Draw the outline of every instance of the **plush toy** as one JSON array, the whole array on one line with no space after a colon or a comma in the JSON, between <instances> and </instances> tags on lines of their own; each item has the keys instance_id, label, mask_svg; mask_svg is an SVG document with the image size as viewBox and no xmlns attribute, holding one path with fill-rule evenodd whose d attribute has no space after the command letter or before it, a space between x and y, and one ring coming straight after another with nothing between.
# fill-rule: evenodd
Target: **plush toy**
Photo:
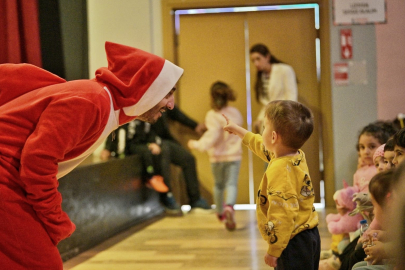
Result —
<instances>
[{"instance_id":1,"label":"plush toy","mask_svg":"<svg viewBox=\"0 0 405 270\"><path fill-rule=\"evenodd\" d=\"M361 214L357 214L353 216L351 216L348 214L356 208L356 204L353 200L353 194L359 192L359 189L356 187L347 186L349 185L344 181L344 188L340 190L336 191L333 197L335 201L338 214L329 214L326 216L326 220L328 227L329 232L332 234L342 234L356 231L359 227L359 223L363 218Z\"/></svg>"},{"instance_id":2,"label":"plush toy","mask_svg":"<svg viewBox=\"0 0 405 270\"><path fill-rule=\"evenodd\" d=\"M360 192L358 193L354 193L353 196L353 200L356 204L356 208L348 214L351 216L354 216L360 213L363 217L363 219L367 219L368 223L370 224L373 219L373 205L369 197L368 193L364 193Z\"/></svg>"}]
</instances>

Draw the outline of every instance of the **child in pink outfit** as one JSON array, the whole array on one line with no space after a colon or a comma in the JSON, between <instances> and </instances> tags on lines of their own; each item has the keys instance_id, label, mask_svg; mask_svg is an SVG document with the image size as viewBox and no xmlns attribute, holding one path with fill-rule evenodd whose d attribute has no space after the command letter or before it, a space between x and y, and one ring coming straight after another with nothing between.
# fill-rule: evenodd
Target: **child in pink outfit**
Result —
<instances>
[{"instance_id":1,"label":"child in pink outfit","mask_svg":"<svg viewBox=\"0 0 405 270\"><path fill-rule=\"evenodd\" d=\"M357 171L353 174L353 188L356 193L369 193L368 188L371 178L377 173L377 169L374 163L374 156L378 148L388 140L390 135L382 126L376 123L371 123L364 127L359 134L357 148L359 156L359 163ZM345 232L340 234L336 234L332 231L333 237L332 235L331 251L335 253L339 253L338 246L344 239L348 237L348 233L355 231L359 226L359 220L360 214L359 214L345 220L344 225L345 228L340 228L340 232ZM335 269L339 269L341 263L336 256L327 257L321 256L326 259L320 262L320 269L327 269L328 265L330 266L332 261ZM347 215L348 209L336 205L337 211L342 216ZM335 222L333 217L337 214L329 214L326 218L329 227L329 222ZM334 198L338 197L338 193L343 190L337 190L334 195ZM378 228L378 224L372 224L373 228ZM378 155L381 155L381 151L378 151ZM332 254L329 250L326 254ZM349 228L351 230L343 230Z\"/></svg>"},{"instance_id":2,"label":"child in pink outfit","mask_svg":"<svg viewBox=\"0 0 405 270\"><path fill-rule=\"evenodd\" d=\"M212 172L215 180L214 191L214 201L216 205L216 210L219 220L225 222L225 226L227 230L231 231L235 230L236 226L233 207L236 202L238 189L238 182L240 165L242 157L242 139L237 136L231 135L224 131L223 127L226 123L223 114L227 115L234 122L239 125L243 125L243 119L239 110L235 107L227 105L231 101L235 101L236 97L233 90L225 82L217 81L211 87L211 110L207 112L205 119L205 123L207 130L199 140L189 140L188 144L189 148L207 152L210 160Z\"/></svg>"},{"instance_id":3,"label":"child in pink outfit","mask_svg":"<svg viewBox=\"0 0 405 270\"><path fill-rule=\"evenodd\" d=\"M353 177L353 186L358 188L358 192L363 192L368 193L368 185L371 179L377 172L377 168L376 168L373 163L372 165L366 165L357 169Z\"/></svg>"}]
</instances>

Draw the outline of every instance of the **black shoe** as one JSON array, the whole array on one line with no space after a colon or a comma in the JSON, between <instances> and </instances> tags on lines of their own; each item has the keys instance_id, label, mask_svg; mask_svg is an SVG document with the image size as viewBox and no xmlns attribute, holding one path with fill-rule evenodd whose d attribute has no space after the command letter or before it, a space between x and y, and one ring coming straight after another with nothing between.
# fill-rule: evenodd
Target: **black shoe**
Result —
<instances>
[{"instance_id":1,"label":"black shoe","mask_svg":"<svg viewBox=\"0 0 405 270\"><path fill-rule=\"evenodd\" d=\"M212 213L213 211L211 206L207 203L205 199L201 198L196 201L190 204L191 208L191 210L189 211L195 212L208 213Z\"/></svg>"},{"instance_id":2,"label":"black shoe","mask_svg":"<svg viewBox=\"0 0 405 270\"><path fill-rule=\"evenodd\" d=\"M177 203L171 192L169 192L165 194L162 194L161 199L161 201L165 208L167 214L177 215L182 214L181 208Z\"/></svg>"}]
</instances>

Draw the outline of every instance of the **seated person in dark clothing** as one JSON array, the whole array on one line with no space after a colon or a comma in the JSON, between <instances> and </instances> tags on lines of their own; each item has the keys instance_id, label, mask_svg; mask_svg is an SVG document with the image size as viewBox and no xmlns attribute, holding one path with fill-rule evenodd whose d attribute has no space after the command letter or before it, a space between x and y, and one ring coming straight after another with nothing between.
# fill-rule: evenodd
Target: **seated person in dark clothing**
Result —
<instances>
[{"instance_id":1,"label":"seated person in dark clothing","mask_svg":"<svg viewBox=\"0 0 405 270\"><path fill-rule=\"evenodd\" d=\"M160 168L156 164L154 169L158 171L163 177L165 183L169 191L160 193L160 198L168 213L176 214L181 213L181 209L173 196L171 186L171 169L170 165L173 164L181 167L183 173L190 205L192 209L203 209L210 210L211 208L204 199L200 197L199 183L196 168L196 162L194 156L181 145L171 134L169 128L169 119L176 121L190 128L201 134L204 128L196 122L188 117L175 106L174 109L166 112L163 115L158 121L150 126L150 130L139 128L132 138L126 136L126 144L125 151L131 150L131 145L135 142L139 142L138 137L148 137L159 138L157 144L160 148L160 154L153 157L160 160ZM106 147L102 156L115 156L117 150L118 140L111 140L107 140ZM133 154L136 152L129 151ZM146 135L145 130L148 131ZM127 134L132 132L127 132Z\"/></svg>"},{"instance_id":2,"label":"seated person in dark clothing","mask_svg":"<svg viewBox=\"0 0 405 270\"><path fill-rule=\"evenodd\" d=\"M135 120L123 126L126 132L125 155L139 154L140 157L143 164L143 177L146 181L147 186L151 187L159 192L168 192L169 188L165 185L163 177L161 175L161 159L160 155L161 151L161 139L151 129L151 124L137 120ZM118 144L113 142L112 138L109 137L110 140L106 143L106 148L116 153Z\"/></svg>"}]
</instances>

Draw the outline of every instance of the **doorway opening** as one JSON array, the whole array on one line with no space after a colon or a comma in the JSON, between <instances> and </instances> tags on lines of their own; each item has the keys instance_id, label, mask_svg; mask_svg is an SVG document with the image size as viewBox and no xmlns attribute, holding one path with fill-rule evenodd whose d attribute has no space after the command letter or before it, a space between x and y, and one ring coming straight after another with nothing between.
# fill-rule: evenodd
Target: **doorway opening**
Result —
<instances>
[{"instance_id":1,"label":"doorway opening","mask_svg":"<svg viewBox=\"0 0 405 270\"><path fill-rule=\"evenodd\" d=\"M180 16L189 15L207 14L228 13L245 13L265 11L293 10L302 9L313 9L314 15L314 28L319 31L320 25L319 5L316 3L309 3L307 4L272 5L256 6L238 6L230 7L208 8L179 9L173 10L174 20L175 43L177 44L180 33ZM245 21L244 37L245 39L245 70L246 92L246 116L247 129L251 131L252 129L252 113L251 90L251 77L249 53L249 37L248 22ZM249 159L248 163L249 167L249 203L254 205L255 197L253 170L253 160L252 153L249 151L248 155ZM320 43L319 36L315 40L316 72L317 81L319 82L321 74ZM325 192L324 187L324 179L320 179L320 203L316 203L316 207L321 208L325 206L325 200L324 196ZM319 136L319 171L323 172L324 168L323 163L322 136Z\"/></svg>"}]
</instances>

